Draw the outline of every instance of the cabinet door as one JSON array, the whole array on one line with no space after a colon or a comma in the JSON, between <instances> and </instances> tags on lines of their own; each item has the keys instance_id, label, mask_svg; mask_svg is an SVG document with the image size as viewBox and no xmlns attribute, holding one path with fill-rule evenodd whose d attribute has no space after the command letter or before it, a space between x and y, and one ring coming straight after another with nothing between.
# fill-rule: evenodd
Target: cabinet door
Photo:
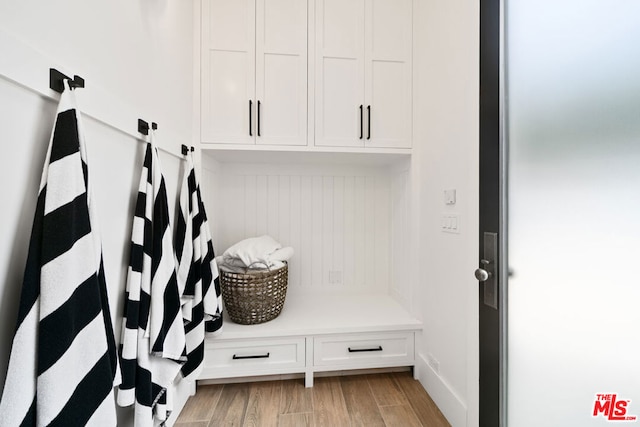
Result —
<instances>
[{"instance_id":1,"label":"cabinet door","mask_svg":"<svg viewBox=\"0 0 640 427\"><path fill-rule=\"evenodd\" d=\"M365 103L370 109L367 113L367 127L366 146L385 148L411 148L412 129L412 0L366 0L365 59Z\"/></svg>"},{"instance_id":2,"label":"cabinet door","mask_svg":"<svg viewBox=\"0 0 640 427\"><path fill-rule=\"evenodd\" d=\"M259 111L256 111L257 129L256 144L299 145L306 145L307 137L307 0L256 0L256 99L259 104Z\"/></svg>"},{"instance_id":3,"label":"cabinet door","mask_svg":"<svg viewBox=\"0 0 640 427\"><path fill-rule=\"evenodd\" d=\"M202 0L202 29L201 122L202 142L217 143L233 143L246 144L255 142L255 126L256 121L255 107L255 0ZM250 101L253 102L253 113L250 112ZM250 133L250 124L253 128Z\"/></svg>"},{"instance_id":4,"label":"cabinet door","mask_svg":"<svg viewBox=\"0 0 640 427\"><path fill-rule=\"evenodd\" d=\"M315 59L316 75L315 100L315 145L324 146L364 146L364 67L364 0L316 0L316 48Z\"/></svg>"}]
</instances>

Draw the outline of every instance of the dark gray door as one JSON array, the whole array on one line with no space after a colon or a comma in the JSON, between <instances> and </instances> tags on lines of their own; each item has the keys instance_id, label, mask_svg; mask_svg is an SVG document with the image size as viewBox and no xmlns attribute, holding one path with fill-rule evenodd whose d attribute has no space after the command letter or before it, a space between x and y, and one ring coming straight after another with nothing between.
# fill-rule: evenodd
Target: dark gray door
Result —
<instances>
[{"instance_id":1,"label":"dark gray door","mask_svg":"<svg viewBox=\"0 0 640 427\"><path fill-rule=\"evenodd\" d=\"M501 215L501 142L500 43L501 21L500 14L501 0L481 0L480 5L480 186L479 226L480 257L476 276L479 282L479 408L479 427L496 427L504 425L502 395L504 378L503 371L503 321L506 309L500 274L503 233Z\"/></svg>"}]
</instances>

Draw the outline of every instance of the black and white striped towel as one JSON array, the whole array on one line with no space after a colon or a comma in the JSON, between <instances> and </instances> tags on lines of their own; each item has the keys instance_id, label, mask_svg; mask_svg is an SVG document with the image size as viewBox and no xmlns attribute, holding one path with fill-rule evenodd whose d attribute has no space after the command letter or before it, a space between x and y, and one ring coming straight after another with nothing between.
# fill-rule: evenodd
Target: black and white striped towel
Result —
<instances>
[{"instance_id":1,"label":"black and white striped towel","mask_svg":"<svg viewBox=\"0 0 640 427\"><path fill-rule=\"evenodd\" d=\"M176 265L165 183L160 166L156 148L151 130L151 142L147 143L143 168L141 176L133 222L130 262L127 279L125 309L120 350L123 381L119 388L117 401L120 406L134 405L135 426L154 426L166 420L171 410L171 386L178 375L182 364L186 361L185 336L181 309L180 292L176 278Z\"/></svg>"},{"instance_id":2,"label":"black and white striped towel","mask_svg":"<svg viewBox=\"0 0 640 427\"><path fill-rule=\"evenodd\" d=\"M0 404L0 426L116 426L116 415L113 387L119 383L117 353L110 316L102 257L101 243L90 192L86 151L82 127L73 92L67 86L62 95L44 166L36 208L22 290L17 323L4 390Z\"/></svg>"},{"instance_id":3,"label":"black and white striped towel","mask_svg":"<svg viewBox=\"0 0 640 427\"><path fill-rule=\"evenodd\" d=\"M182 376L189 380L195 380L201 371L204 353L205 323L207 332L219 332L222 326L222 300L214 251L206 214L194 166L192 153L189 151L186 156L187 163L180 192L180 212L176 224L176 255L178 262L178 281L183 289L183 316L185 320L186 344L188 360L182 367Z\"/></svg>"}]
</instances>

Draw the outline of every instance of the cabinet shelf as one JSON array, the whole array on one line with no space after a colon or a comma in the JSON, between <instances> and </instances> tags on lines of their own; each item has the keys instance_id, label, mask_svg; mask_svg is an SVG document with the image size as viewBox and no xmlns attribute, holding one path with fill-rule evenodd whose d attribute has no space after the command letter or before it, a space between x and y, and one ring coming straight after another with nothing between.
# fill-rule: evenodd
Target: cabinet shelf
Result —
<instances>
[{"instance_id":1,"label":"cabinet shelf","mask_svg":"<svg viewBox=\"0 0 640 427\"><path fill-rule=\"evenodd\" d=\"M410 158L412 149L378 148L344 147L271 146L224 144L201 144L202 154L222 163L262 163L285 164L357 164L375 166L381 166L393 164Z\"/></svg>"}]
</instances>

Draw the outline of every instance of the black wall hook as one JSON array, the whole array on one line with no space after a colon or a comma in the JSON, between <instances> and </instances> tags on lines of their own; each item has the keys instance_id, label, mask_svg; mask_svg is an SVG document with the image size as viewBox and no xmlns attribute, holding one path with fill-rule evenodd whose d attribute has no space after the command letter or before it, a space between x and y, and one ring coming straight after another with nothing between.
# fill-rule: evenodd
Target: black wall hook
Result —
<instances>
[{"instance_id":1,"label":"black wall hook","mask_svg":"<svg viewBox=\"0 0 640 427\"><path fill-rule=\"evenodd\" d=\"M75 88L85 88L85 80L81 77L77 75L72 79L54 68L50 68L50 83L49 88L61 94L65 89L64 80L69 80L69 85L72 89Z\"/></svg>"},{"instance_id":2,"label":"black wall hook","mask_svg":"<svg viewBox=\"0 0 640 427\"><path fill-rule=\"evenodd\" d=\"M144 135L148 135L149 131L149 123L141 119L138 119L138 132L144 134ZM156 122L152 122L151 127L153 130L157 130L158 126Z\"/></svg>"},{"instance_id":3,"label":"black wall hook","mask_svg":"<svg viewBox=\"0 0 640 427\"><path fill-rule=\"evenodd\" d=\"M183 144L182 143L181 148L182 155L187 155L189 151L193 152L194 150L194 146L188 147L187 146Z\"/></svg>"},{"instance_id":4,"label":"black wall hook","mask_svg":"<svg viewBox=\"0 0 640 427\"><path fill-rule=\"evenodd\" d=\"M138 132L145 135L148 135L149 127L149 123L141 119L138 119Z\"/></svg>"}]
</instances>

